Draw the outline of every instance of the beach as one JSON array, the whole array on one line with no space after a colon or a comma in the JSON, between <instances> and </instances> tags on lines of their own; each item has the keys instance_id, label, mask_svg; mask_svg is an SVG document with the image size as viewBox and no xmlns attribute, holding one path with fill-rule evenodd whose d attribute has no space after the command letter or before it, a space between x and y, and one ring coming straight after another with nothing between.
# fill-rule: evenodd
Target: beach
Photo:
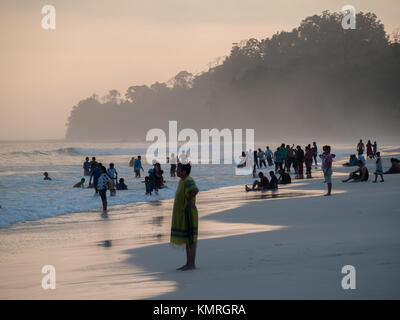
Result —
<instances>
[{"instance_id":1,"label":"beach","mask_svg":"<svg viewBox=\"0 0 400 320\"><path fill-rule=\"evenodd\" d=\"M0 299L400 299L400 266L399 239L400 213L398 203L400 175L385 175L385 183L371 184L376 161L368 160L371 181L363 183L341 183L342 179L355 168L343 168L340 161L335 162L332 197L324 197L326 188L320 171L316 171L314 179L297 180L275 192L244 192L244 186L225 187L199 192L197 206L200 214L197 269L184 272L174 270L185 262L185 250L169 245L169 233L173 200L169 199L145 203L128 204L112 206L106 217L98 210L69 214L17 224L0 230ZM56 290L43 290L42 285L42 268L46 265L53 265L56 271ZM356 289L344 290L341 285L344 276L341 272L344 265L353 265L356 271ZM398 149L392 148L383 157L384 168L388 168L389 156L398 155Z\"/></svg>"}]
</instances>

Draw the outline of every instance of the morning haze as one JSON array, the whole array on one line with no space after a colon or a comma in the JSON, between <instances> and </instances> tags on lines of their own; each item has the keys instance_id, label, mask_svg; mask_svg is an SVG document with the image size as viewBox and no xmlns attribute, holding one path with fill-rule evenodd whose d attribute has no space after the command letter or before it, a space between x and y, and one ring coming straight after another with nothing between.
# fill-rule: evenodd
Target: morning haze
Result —
<instances>
[{"instance_id":1,"label":"morning haze","mask_svg":"<svg viewBox=\"0 0 400 320\"><path fill-rule=\"evenodd\" d=\"M0 77L2 92L0 99L2 115L0 122L0 139L25 139L64 138L66 133L66 123L72 109L79 101L96 93L102 96L112 89L117 89L123 95L129 87L167 81L183 70L193 74L208 70L208 64L220 56L229 56L233 43L252 38L265 39L282 30L290 31L309 15L320 14L324 10L338 12L345 3L341 1L217 1L123 1L33 1L22 4L4 0L0 5L0 25L3 40L0 45L2 72ZM384 24L386 32L390 33L397 26L400 4L396 1L351 1L357 11L374 12ZM41 28L41 7L46 4L53 4L57 11L57 27L55 31L46 31ZM269 103L289 105L293 103L283 87L278 86ZM154 125L148 120L147 125L131 131L122 128L121 137L144 138L144 130ZM260 109L260 101L246 92L243 96ZM166 99L166 105L175 102L184 103L184 96ZM233 121L215 123L225 126L241 124L237 119L229 119ZM260 127L264 124L257 118L253 123L244 121L247 127L253 125ZM165 118L179 119L170 111ZM220 105L227 109L230 102L225 101ZM296 111L291 110L290 118L296 117ZM200 98L196 103L200 109L201 103ZM213 97L217 93L206 91ZM330 108L336 108L333 100ZM240 106L235 106L234 114ZM165 101L159 100L160 105Z\"/></svg>"}]
</instances>

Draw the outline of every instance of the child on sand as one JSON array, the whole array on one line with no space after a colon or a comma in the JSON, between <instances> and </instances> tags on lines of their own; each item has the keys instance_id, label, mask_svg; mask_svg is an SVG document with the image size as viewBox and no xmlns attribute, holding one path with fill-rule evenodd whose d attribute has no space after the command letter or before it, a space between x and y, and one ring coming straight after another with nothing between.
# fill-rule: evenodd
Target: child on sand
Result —
<instances>
[{"instance_id":1,"label":"child on sand","mask_svg":"<svg viewBox=\"0 0 400 320\"><path fill-rule=\"evenodd\" d=\"M382 161L380 156L380 152L377 152L376 155L377 159L376 160L376 166L375 177L375 181L372 182L376 184L378 175L380 175L381 179L380 183L381 182L384 182L383 176L383 172Z\"/></svg>"}]
</instances>

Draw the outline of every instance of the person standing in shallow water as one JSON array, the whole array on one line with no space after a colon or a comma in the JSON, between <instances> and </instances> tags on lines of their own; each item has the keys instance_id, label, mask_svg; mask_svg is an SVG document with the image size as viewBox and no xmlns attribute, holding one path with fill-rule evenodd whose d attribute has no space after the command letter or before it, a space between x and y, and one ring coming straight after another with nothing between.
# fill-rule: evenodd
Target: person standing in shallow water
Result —
<instances>
[{"instance_id":1,"label":"person standing in shallow water","mask_svg":"<svg viewBox=\"0 0 400 320\"><path fill-rule=\"evenodd\" d=\"M187 260L186 264L179 268L176 269L179 270L184 271L196 268L195 264L198 229L198 212L195 204L196 196L199 191L192 177L189 176L191 171L191 165L179 163L177 167L177 175L180 179L178 187L175 196L172 219L170 242L177 245L186 245L186 256Z\"/></svg>"}]
</instances>

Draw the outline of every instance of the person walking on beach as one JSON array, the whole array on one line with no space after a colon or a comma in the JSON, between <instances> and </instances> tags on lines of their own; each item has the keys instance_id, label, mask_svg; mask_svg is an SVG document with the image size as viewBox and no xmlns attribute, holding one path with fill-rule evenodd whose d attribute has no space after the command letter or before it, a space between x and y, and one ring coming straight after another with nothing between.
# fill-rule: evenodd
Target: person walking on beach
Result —
<instances>
[{"instance_id":1,"label":"person walking on beach","mask_svg":"<svg viewBox=\"0 0 400 320\"><path fill-rule=\"evenodd\" d=\"M141 158L140 154L136 160L135 159L134 166L135 178L140 178L140 170L144 171L143 166L142 168Z\"/></svg>"},{"instance_id":2,"label":"person walking on beach","mask_svg":"<svg viewBox=\"0 0 400 320\"><path fill-rule=\"evenodd\" d=\"M326 184L327 182L328 190L326 196L330 196L331 195L332 185L332 172L333 174L332 165L333 159L331 153L331 147L327 145L323 147L324 154L322 166L323 171L325 179Z\"/></svg>"},{"instance_id":3,"label":"person walking on beach","mask_svg":"<svg viewBox=\"0 0 400 320\"><path fill-rule=\"evenodd\" d=\"M382 161L380 156L380 152L377 152L376 154L377 160L376 158L376 163L375 180L372 182L376 183L377 182L378 174L381 178L381 182L384 182L383 173Z\"/></svg>"},{"instance_id":4,"label":"person walking on beach","mask_svg":"<svg viewBox=\"0 0 400 320\"><path fill-rule=\"evenodd\" d=\"M362 155L364 153L365 147L363 142L361 138L360 141L357 146L358 155Z\"/></svg>"},{"instance_id":5,"label":"person walking on beach","mask_svg":"<svg viewBox=\"0 0 400 320\"><path fill-rule=\"evenodd\" d=\"M85 176L90 176L90 166L89 157L86 157L86 161L83 163L84 175Z\"/></svg>"},{"instance_id":6,"label":"person walking on beach","mask_svg":"<svg viewBox=\"0 0 400 320\"><path fill-rule=\"evenodd\" d=\"M313 142L313 148L312 146L313 152L313 156L315 164L316 167L318 165L317 162L318 148L316 142Z\"/></svg>"},{"instance_id":7,"label":"person walking on beach","mask_svg":"<svg viewBox=\"0 0 400 320\"><path fill-rule=\"evenodd\" d=\"M103 166L102 165L99 169L100 173L100 177L98 179L98 183L97 187L102 201L103 207L103 212L106 212L107 210L107 198L106 193L108 185L111 180L109 176L106 171L106 168Z\"/></svg>"},{"instance_id":8,"label":"person walking on beach","mask_svg":"<svg viewBox=\"0 0 400 320\"><path fill-rule=\"evenodd\" d=\"M199 191L192 177L190 177L191 165L179 163L177 167L177 176L181 179L176 192L174 201L172 218L170 242L177 245L186 245L186 255L187 261L185 265L177 269L183 271L194 269L196 268L195 263L198 232L198 213L195 202L196 202L196 196Z\"/></svg>"}]
</instances>

